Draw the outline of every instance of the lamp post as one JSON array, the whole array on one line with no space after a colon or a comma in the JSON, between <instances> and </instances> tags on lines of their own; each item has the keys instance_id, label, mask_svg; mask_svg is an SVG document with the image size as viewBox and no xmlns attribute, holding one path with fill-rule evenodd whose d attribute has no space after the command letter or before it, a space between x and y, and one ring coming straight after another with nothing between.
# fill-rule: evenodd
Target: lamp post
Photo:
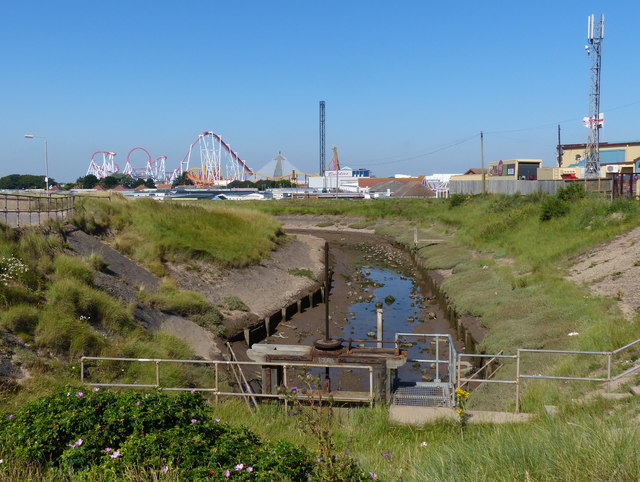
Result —
<instances>
[{"instance_id":1,"label":"lamp post","mask_svg":"<svg viewBox=\"0 0 640 482\"><path fill-rule=\"evenodd\" d=\"M47 194L49 191L49 186L48 163L48 145L47 138L43 136L40 136L28 134L23 136L26 138L31 139L37 138L42 139L44 140L45 152L45 183Z\"/></svg>"}]
</instances>

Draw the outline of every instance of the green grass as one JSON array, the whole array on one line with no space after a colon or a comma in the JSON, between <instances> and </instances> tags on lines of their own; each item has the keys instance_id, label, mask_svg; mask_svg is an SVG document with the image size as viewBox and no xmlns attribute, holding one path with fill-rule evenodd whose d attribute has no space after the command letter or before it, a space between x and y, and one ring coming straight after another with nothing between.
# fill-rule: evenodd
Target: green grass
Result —
<instances>
[{"instance_id":1,"label":"green grass","mask_svg":"<svg viewBox=\"0 0 640 482\"><path fill-rule=\"evenodd\" d=\"M160 276L165 274L164 263L168 261L185 262L196 260L212 261L227 267L240 267L257 263L269 255L278 245L282 236L280 225L274 218L254 211L224 208L219 205L202 203L198 205L168 202L161 203L149 199L131 201L115 196L111 201L96 199L83 199L79 202L73 221L76 225L87 232L95 234L110 233L115 236L114 244L117 249L144 265Z\"/></svg>"},{"instance_id":2,"label":"green grass","mask_svg":"<svg viewBox=\"0 0 640 482\"><path fill-rule=\"evenodd\" d=\"M186 317L215 334L219 334L223 332L222 322L223 316L218 309L206 301L203 295L193 291L185 290L179 290L173 281L169 279L164 279L161 285L158 293L149 293L142 291L139 295L141 300L149 304L156 309L169 312L173 312Z\"/></svg>"},{"instance_id":3,"label":"green grass","mask_svg":"<svg viewBox=\"0 0 640 482\"><path fill-rule=\"evenodd\" d=\"M299 276L306 277L310 279L315 281L317 279L313 271L307 268L293 268L288 270L288 273L295 276Z\"/></svg>"},{"instance_id":4,"label":"green grass","mask_svg":"<svg viewBox=\"0 0 640 482\"><path fill-rule=\"evenodd\" d=\"M333 436L339 453L349 452L364 469L378 474L382 480L424 481L493 480L570 481L593 480L637 480L640 475L640 458L636 452L640 433L630 421L640 410L637 400L618 402L600 400L584 405L567 404L560 407L560 415L553 417L543 414L526 424L484 425L468 424L462 433L458 422L442 422L417 426L405 426L390 424L386 407L352 409L338 415L333 428ZM218 416L232 424L246 424L264 438L285 438L292 442L314 448L317 442L304 432L296 418L289 416L282 406L262 405L256 413L249 413L241 401L233 401L215 408Z\"/></svg>"}]
</instances>

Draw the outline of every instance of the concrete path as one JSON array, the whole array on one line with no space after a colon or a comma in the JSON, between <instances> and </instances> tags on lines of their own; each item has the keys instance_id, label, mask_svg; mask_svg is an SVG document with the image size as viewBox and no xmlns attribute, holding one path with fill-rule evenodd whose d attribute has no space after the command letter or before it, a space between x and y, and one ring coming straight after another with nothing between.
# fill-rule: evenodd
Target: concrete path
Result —
<instances>
[{"instance_id":1,"label":"concrete path","mask_svg":"<svg viewBox=\"0 0 640 482\"><path fill-rule=\"evenodd\" d=\"M450 408L432 407L403 406L391 405L389 412L389 418L392 423L416 425L421 425L435 422L439 420L458 420L459 417L455 410ZM471 410L466 412L469 416L468 423L491 423L495 424L512 423L521 423L529 421L533 418L533 414L504 412L482 411L473 411Z\"/></svg>"}]
</instances>

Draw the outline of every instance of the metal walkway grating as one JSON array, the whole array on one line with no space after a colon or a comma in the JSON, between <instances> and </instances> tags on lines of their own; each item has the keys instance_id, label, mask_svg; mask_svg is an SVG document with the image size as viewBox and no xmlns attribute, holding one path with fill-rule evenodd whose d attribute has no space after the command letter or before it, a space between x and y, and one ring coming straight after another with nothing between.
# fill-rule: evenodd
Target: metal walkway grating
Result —
<instances>
[{"instance_id":1,"label":"metal walkway grating","mask_svg":"<svg viewBox=\"0 0 640 482\"><path fill-rule=\"evenodd\" d=\"M415 385L401 385L394 390L392 398L392 404L396 405L411 406L440 407L451 407L451 389L449 384L436 382L430 383L422 382Z\"/></svg>"}]
</instances>

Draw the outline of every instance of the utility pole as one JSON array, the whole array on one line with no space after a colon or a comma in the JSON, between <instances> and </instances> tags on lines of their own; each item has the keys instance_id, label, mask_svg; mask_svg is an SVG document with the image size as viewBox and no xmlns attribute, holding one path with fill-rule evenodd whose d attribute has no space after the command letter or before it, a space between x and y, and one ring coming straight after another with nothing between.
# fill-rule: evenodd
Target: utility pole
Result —
<instances>
[{"instance_id":1,"label":"utility pole","mask_svg":"<svg viewBox=\"0 0 640 482\"><path fill-rule=\"evenodd\" d=\"M483 131L481 131L480 134L481 156L481 162L482 184L482 195L486 194L486 177L484 165L484 142Z\"/></svg>"},{"instance_id":2,"label":"utility pole","mask_svg":"<svg viewBox=\"0 0 640 482\"><path fill-rule=\"evenodd\" d=\"M557 127L558 135L557 156L557 161L558 167L562 167L563 161L563 151L561 143L561 128L559 123Z\"/></svg>"}]
</instances>

